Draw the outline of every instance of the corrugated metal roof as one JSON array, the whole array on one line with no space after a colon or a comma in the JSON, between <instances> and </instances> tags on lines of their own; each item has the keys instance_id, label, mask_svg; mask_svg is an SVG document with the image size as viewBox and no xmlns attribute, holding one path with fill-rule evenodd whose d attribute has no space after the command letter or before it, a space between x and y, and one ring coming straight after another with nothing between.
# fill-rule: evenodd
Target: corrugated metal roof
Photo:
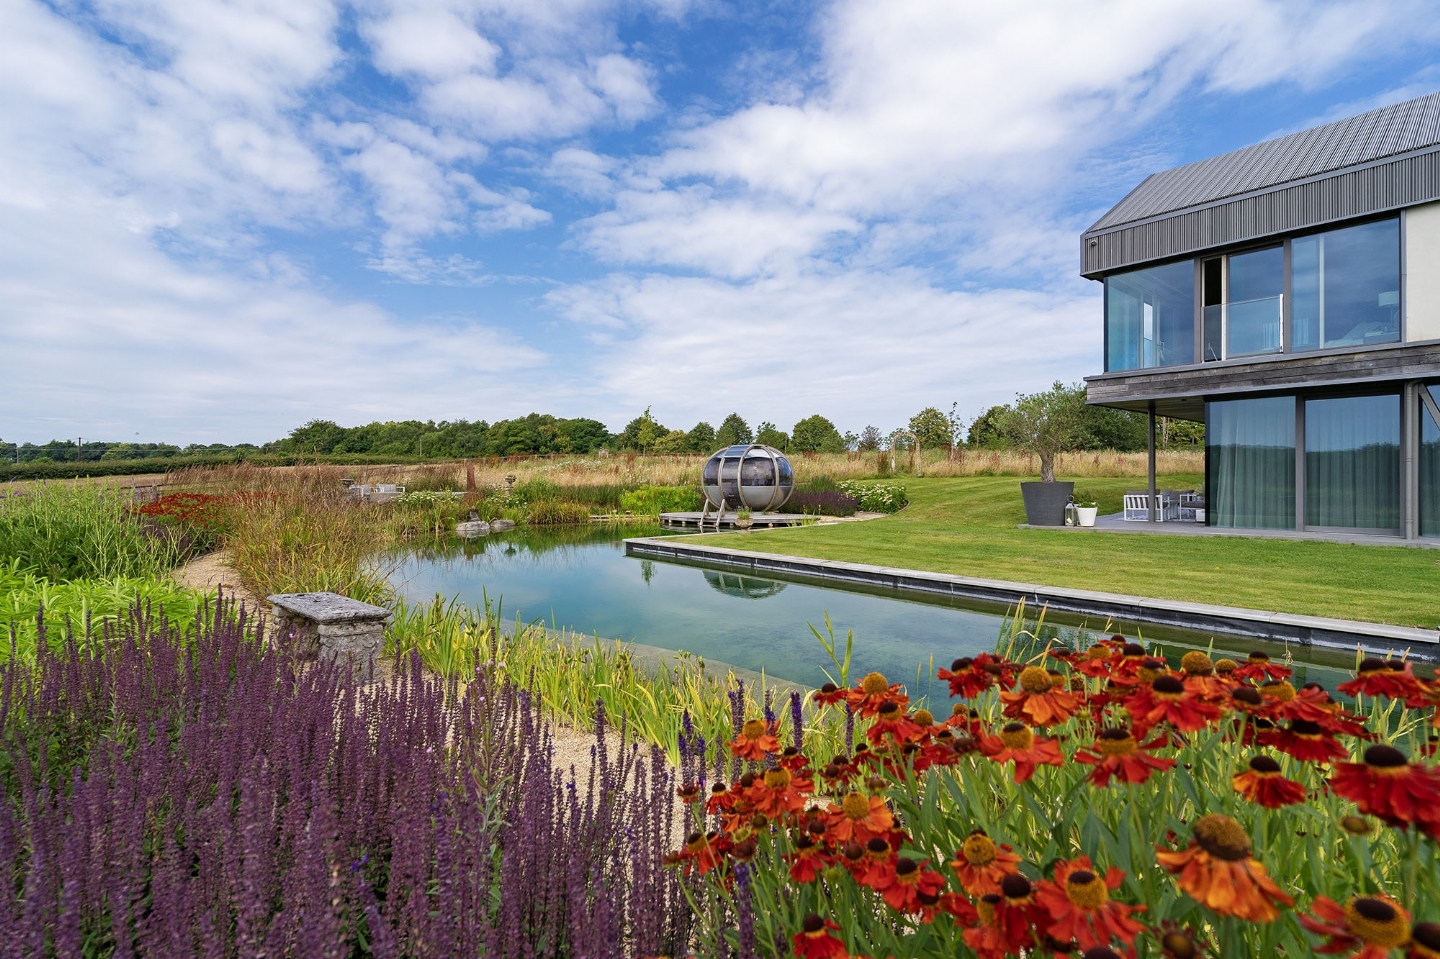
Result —
<instances>
[{"instance_id":1,"label":"corrugated metal roof","mask_svg":"<svg viewBox=\"0 0 1440 959\"><path fill-rule=\"evenodd\" d=\"M1440 92L1416 98L1152 175L1087 230L1086 234L1266 189L1425 148L1440 145Z\"/></svg>"}]
</instances>

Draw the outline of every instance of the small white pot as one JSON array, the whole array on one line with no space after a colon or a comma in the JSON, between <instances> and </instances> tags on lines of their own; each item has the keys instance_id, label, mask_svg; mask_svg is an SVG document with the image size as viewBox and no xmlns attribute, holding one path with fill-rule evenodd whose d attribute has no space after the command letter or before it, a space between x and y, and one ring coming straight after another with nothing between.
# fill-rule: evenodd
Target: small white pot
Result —
<instances>
[{"instance_id":1,"label":"small white pot","mask_svg":"<svg viewBox=\"0 0 1440 959\"><path fill-rule=\"evenodd\" d=\"M1206 523L1206 509L1202 508L1195 508L1195 523L1203 525Z\"/></svg>"},{"instance_id":2,"label":"small white pot","mask_svg":"<svg viewBox=\"0 0 1440 959\"><path fill-rule=\"evenodd\" d=\"M1098 511L1098 507L1089 507L1077 506L1075 509L1080 527L1094 527Z\"/></svg>"}]
</instances>

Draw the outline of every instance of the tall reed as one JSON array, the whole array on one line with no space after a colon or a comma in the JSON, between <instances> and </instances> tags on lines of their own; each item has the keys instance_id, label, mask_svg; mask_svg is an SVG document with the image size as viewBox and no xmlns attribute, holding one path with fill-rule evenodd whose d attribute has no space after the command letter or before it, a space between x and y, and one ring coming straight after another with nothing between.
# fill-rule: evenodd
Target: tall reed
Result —
<instances>
[{"instance_id":1,"label":"tall reed","mask_svg":"<svg viewBox=\"0 0 1440 959\"><path fill-rule=\"evenodd\" d=\"M43 577L57 581L79 578L152 577L161 575L187 559L194 545L183 529L146 521L132 512L133 498L128 490L109 484L36 483L13 495L0 494L0 560L14 559Z\"/></svg>"}]
</instances>

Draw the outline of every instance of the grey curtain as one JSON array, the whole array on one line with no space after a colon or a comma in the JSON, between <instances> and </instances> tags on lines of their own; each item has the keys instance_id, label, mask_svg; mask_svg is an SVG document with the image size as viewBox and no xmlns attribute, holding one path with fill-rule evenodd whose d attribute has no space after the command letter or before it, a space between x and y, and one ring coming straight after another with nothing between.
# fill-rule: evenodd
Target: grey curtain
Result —
<instances>
[{"instance_id":1,"label":"grey curtain","mask_svg":"<svg viewBox=\"0 0 1440 959\"><path fill-rule=\"evenodd\" d=\"M1305 504L1306 524L1312 526L1396 530L1400 527L1400 395L1388 395L1307 400L1305 414L1306 481Z\"/></svg>"},{"instance_id":2,"label":"grey curtain","mask_svg":"<svg viewBox=\"0 0 1440 959\"><path fill-rule=\"evenodd\" d=\"M1253 528L1295 528L1295 401L1293 397L1270 398L1207 403L1208 521L1215 526Z\"/></svg>"}]
</instances>

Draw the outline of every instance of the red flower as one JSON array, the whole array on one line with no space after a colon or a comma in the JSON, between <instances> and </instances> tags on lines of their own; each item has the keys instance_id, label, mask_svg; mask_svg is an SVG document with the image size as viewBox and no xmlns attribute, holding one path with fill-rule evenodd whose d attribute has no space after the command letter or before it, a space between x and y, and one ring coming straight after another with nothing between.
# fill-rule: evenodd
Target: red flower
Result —
<instances>
[{"instance_id":1,"label":"red flower","mask_svg":"<svg viewBox=\"0 0 1440 959\"><path fill-rule=\"evenodd\" d=\"M1065 761L1056 741L1034 736L1033 732L1022 723L1014 722L1005 725L997 736L986 736L981 739L980 750L990 759L998 763L1015 762L1014 777L1016 783L1023 783L1032 777L1038 765L1060 766Z\"/></svg>"},{"instance_id":2,"label":"red flower","mask_svg":"<svg viewBox=\"0 0 1440 959\"><path fill-rule=\"evenodd\" d=\"M1033 886L1027 878L1016 872L1002 878L1000 893L983 895L976 903L977 923L962 933L964 941L982 959L999 959L1020 954L1023 949L1033 949L1039 938L1038 928L1050 924L1049 914L1036 900Z\"/></svg>"},{"instance_id":3,"label":"red flower","mask_svg":"<svg viewBox=\"0 0 1440 959\"><path fill-rule=\"evenodd\" d=\"M1255 651L1248 655L1247 662L1239 666L1233 673L1235 679L1263 681L1287 679L1293 671L1287 667L1273 663L1270 657L1262 652Z\"/></svg>"},{"instance_id":4,"label":"red flower","mask_svg":"<svg viewBox=\"0 0 1440 959\"><path fill-rule=\"evenodd\" d=\"M794 954L802 959L848 959L848 952L843 943L832 931L839 931L839 926L831 920L824 920L816 914L810 914L805 917L802 924L802 931L792 937Z\"/></svg>"},{"instance_id":5,"label":"red flower","mask_svg":"<svg viewBox=\"0 0 1440 959\"><path fill-rule=\"evenodd\" d=\"M1053 882L1039 884L1037 898L1050 914L1051 922L1047 932L1054 939L1062 943L1075 942L1081 950L1106 945L1117 938L1129 946L1145 927L1129 917L1132 913L1143 911L1146 907L1125 905L1109 899L1109 892L1119 888L1125 874L1113 866L1103 878L1096 874L1088 857L1083 855L1074 860L1056 863Z\"/></svg>"},{"instance_id":6,"label":"red flower","mask_svg":"<svg viewBox=\"0 0 1440 959\"><path fill-rule=\"evenodd\" d=\"M1258 738L1261 743L1277 749L1299 760L1315 762L1329 762L1348 758L1350 752L1319 724L1303 720L1294 720L1286 727L1262 732Z\"/></svg>"},{"instance_id":7,"label":"red flower","mask_svg":"<svg viewBox=\"0 0 1440 959\"><path fill-rule=\"evenodd\" d=\"M1374 738L1365 728L1359 717L1344 710L1342 706L1331 698L1326 690L1317 684L1308 684L1296 693L1295 698L1280 705L1277 711L1279 718L1290 720L1304 720L1315 723L1328 732L1364 738Z\"/></svg>"},{"instance_id":8,"label":"red flower","mask_svg":"<svg viewBox=\"0 0 1440 959\"><path fill-rule=\"evenodd\" d=\"M1359 665L1356 677L1338 687L1339 692L1352 696L1366 695L1411 700L1418 700L1426 694L1426 685L1413 675L1412 666L1407 662L1370 657L1363 660Z\"/></svg>"},{"instance_id":9,"label":"red flower","mask_svg":"<svg viewBox=\"0 0 1440 959\"><path fill-rule=\"evenodd\" d=\"M827 815L827 837L833 842L841 844L857 839L863 841L873 836L888 834L894 827L894 819L883 798L876 796L867 796L858 792L850 792L839 805L832 804Z\"/></svg>"},{"instance_id":10,"label":"red flower","mask_svg":"<svg viewBox=\"0 0 1440 959\"><path fill-rule=\"evenodd\" d=\"M1087 777L1092 784L1102 787L1108 786L1113 777L1127 783L1144 783L1156 771L1167 771L1176 765L1176 760L1151 756L1146 752L1155 747L1151 744L1140 746L1125 727L1111 727L1101 731L1092 747L1094 753L1082 750L1076 752L1074 758L1078 762L1097 766Z\"/></svg>"},{"instance_id":11,"label":"red flower","mask_svg":"<svg viewBox=\"0 0 1440 959\"><path fill-rule=\"evenodd\" d=\"M1110 639L1097 642L1083 653L1069 658L1070 665L1077 671L1086 676L1093 678L1103 678L1109 676L1123 655L1124 640L1118 636Z\"/></svg>"},{"instance_id":12,"label":"red flower","mask_svg":"<svg viewBox=\"0 0 1440 959\"><path fill-rule=\"evenodd\" d=\"M781 751L779 743L775 735L777 724L773 723L768 724L762 719L751 719L742 726L741 733L730 745L732 754L740 758L755 761L763 761L767 754Z\"/></svg>"},{"instance_id":13,"label":"red flower","mask_svg":"<svg viewBox=\"0 0 1440 959\"><path fill-rule=\"evenodd\" d=\"M937 678L948 683L951 697L973 698L996 684L1007 686L1011 683L1018 664L1008 662L989 653L982 653L975 657L963 657L955 660L949 670L941 669L937 671Z\"/></svg>"},{"instance_id":14,"label":"red flower","mask_svg":"<svg viewBox=\"0 0 1440 959\"><path fill-rule=\"evenodd\" d=\"M1247 770L1232 776L1232 788L1248 800L1268 808L1277 808L1304 801L1306 789L1299 783L1285 778L1281 773L1279 763L1267 756L1260 755L1251 758Z\"/></svg>"},{"instance_id":15,"label":"red flower","mask_svg":"<svg viewBox=\"0 0 1440 959\"><path fill-rule=\"evenodd\" d=\"M963 889L973 897L999 892L1000 882L1004 876L1015 872L1020 860L1009 845L996 845L983 830L977 829L970 834L949 864L956 873Z\"/></svg>"},{"instance_id":16,"label":"red flower","mask_svg":"<svg viewBox=\"0 0 1440 959\"><path fill-rule=\"evenodd\" d=\"M814 785L811 779L793 775L789 770L782 767L767 770L742 794L751 805L753 811L762 813L773 820L797 813L805 808L806 796L813 792Z\"/></svg>"},{"instance_id":17,"label":"red flower","mask_svg":"<svg viewBox=\"0 0 1440 959\"><path fill-rule=\"evenodd\" d=\"M1406 954L1406 959L1440 959L1440 923L1428 921L1414 924L1411 933L1411 942Z\"/></svg>"},{"instance_id":18,"label":"red flower","mask_svg":"<svg viewBox=\"0 0 1440 959\"><path fill-rule=\"evenodd\" d=\"M806 883L814 882L822 871L830 865L831 857L825 853L822 847L807 833L802 833L796 840L796 851L788 857L791 864L789 871L791 877L795 882Z\"/></svg>"},{"instance_id":19,"label":"red flower","mask_svg":"<svg viewBox=\"0 0 1440 959\"><path fill-rule=\"evenodd\" d=\"M848 690L842 689L831 682L826 682L817 690L812 693L812 699L817 705L826 706L837 705L844 702L848 695Z\"/></svg>"},{"instance_id":20,"label":"red flower","mask_svg":"<svg viewBox=\"0 0 1440 959\"><path fill-rule=\"evenodd\" d=\"M1043 727L1064 723L1084 705L1084 695L1067 691L1044 669L1037 666L1030 666L1021 671L1019 678L1019 690L1015 692L1000 692L1000 698L1005 707L1004 714L1007 718L1024 719L1036 726Z\"/></svg>"},{"instance_id":21,"label":"red flower","mask_svg":"<svg viewBox=\"0 0 1440 959\"><path fill-rule=\"evenodd\" d=\"M673 861L684 865L684 871L688 875L693 868L702 877L722 864L733 845L728 836L712 832L707 834L696 831L690 835L681 851L673 857Z\"/></svg>"},{"instance_id":22,"label":"red flower","mask_svg":"<svg viewBox=\"0 0 1440 959\"><path fill-rule=\"evenodd\" d=\"M872 718L877 715L881 706L888 702L904 707L908 702L908 697L902 691L901 684L890 684L884 675L878 672L873 672L866 675L856 687L847 693L847 700L854 711L864 718Z\"/></svg>"},{"instance_id":23,"label":"red flower","mask_svg":"<svg viewBox=\"0 0 1440 959\"><path fill-rule=\"evenodd\" d=\"M1130 714L1136 734L1143 737L1160 722L1167 722L1176 732L1198 732L1220 719L1221 712L1218 706L1200 699L1177 677L1163 674L1148 685L1140 686L1124 700L1125 707Z\"/></svg>"},{"instance_id":24,"label":"red flower","mask_svg":"<svg viewBox=\"0 0 1440 959\"><path fill-rule=\"evenodd\" d=\"M867 739L877 747L890 743L903 744L920 740L924 737L924 730L895 701L882 702L877 711L875 721L866 732ZM925 711L925 716L930 717L929 713Z\"/></svg>"},{"instance_id":25,"label":"red flower","mask_svg":"<svg viewBox=\"0 0 1440 959\"><path fill-rule=\"evenodd\" d=\"M926 861L917 861L908 857L896 857L884 884L878 888L884 901L899 913L920 913L923 904L922 899L928 899L931 906L935 905L945 884L943 878L937 873L926 868Z\"/></svg>"},{"instance_id":26,"label":"red flower","mask_svg":"<svg viewBox=\"0 0 1440 959\"><path fill-rule=\"evenodd\" d=\"M1306 929L1327 939L1325 945L1314 948L1315 953L1353 955L1362 959L1384 959L1411 942L1410 915L1397 901L1380 893L1373 897L1352 897L1344 907L1326 896L1317 896L1312 903L1312 916L1300 916L1299 920Z\"/></svg>"},{"instance_id":27,"label":"red flower","mask_svg":"<svg viewBox=\"0 0 1440 959\"><path fill-rule=\"evenodd\" d=\"M1329 781L1334 792L1341 797L1355 802L1362 813L1376 816L1392 826L1403 827L1416 823L1428 831L1440 830L1440 771L1407 761L1403 752L1391 746L1375 745L1366 749L1362 763L1338 763Z\"/></svg>"}]
</instances>

